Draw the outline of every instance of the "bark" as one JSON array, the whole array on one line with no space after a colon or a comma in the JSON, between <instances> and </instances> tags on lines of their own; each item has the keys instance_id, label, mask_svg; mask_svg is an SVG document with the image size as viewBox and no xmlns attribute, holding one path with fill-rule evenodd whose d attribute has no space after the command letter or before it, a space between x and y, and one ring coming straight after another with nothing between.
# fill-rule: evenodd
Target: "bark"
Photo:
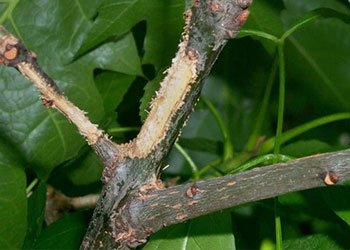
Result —
<instances>
[{"instance_id":1,"label":"bark","mask_svg":"<svg viewBox=\"0 0 350 250\"><path fill-rule=\"evenodd\" d=\"M350 150L346 150L337 152L310 156L289 162L259 168L233 175L229 175L213 179L180 185L165 189L150 192L143 197L135 197L130 203L128 209L130 214L137 214L138 216L130 219L134 224L134 228L141 224L153 232L157 231L163 227L223 209L255 201L273 197L288 193L312 188L330 186L350 180Z\"/></svg>"},{"instance_id":2,"label":"bark","mask_svg":"<svg viewBox=\"0 0 350 250\"><path fill-rule=\"evenodd\" d=\"M146 228L141 227L141 232L129 221L130 215L127 208L133 197L141 197L151 190L158 190L162 188L158 179L164 160L198 99L202 85L202 80L209 72L217 57L229 38L234 37L247 18L249 13L246 9L252 1L223 0L219 1L206 0L204 1L194 1L192 8L185 13L186 24L178 52L172 62L172 66L167 71L167 75L163 81L155 99L151 102L151 110L136 139L129 143L118 147L119 154L115 165L105 169L104 176L105 183L100 200L98 203L89 228L83 243L81 249L102 249L135 247L146 242L148 237L151 232Z\"/></svg>"},{"instance_id":3,"label":"bark","mask_svg":"<svg viewBox=\"0 0 350 250\"><path fill-rule=\"evenodd\" d=\"M107 135L87 119L85 113L71 103L58 89L53 80L42 71L37 63L35 54L26 50L19 40L0 27L0 48L1 60L5 65L14 67L35 84L41 93L44 106L48 108L55 108L62 113L77 126L78 130L100 157L105 167L102 178L103 189L82 245L80 249L126 249L135 247L146 242L149 235L165 226L183 221L221 209L294 191L333 184L350 179L349 169L350 165L350 150L301 159L287 164L279 164L246 172L240 174L187 184L165 189L159 178L166 157L198 100L202 86L202 81L210 71L215 61L228 39L233 38L248 17L251 0L194 0L191 9L185 13L186 24L179 49L163 81L155 99L151 102L151 110L137 137L128 144L118 145L109 140Z\"/></svg>"}]
</instances>

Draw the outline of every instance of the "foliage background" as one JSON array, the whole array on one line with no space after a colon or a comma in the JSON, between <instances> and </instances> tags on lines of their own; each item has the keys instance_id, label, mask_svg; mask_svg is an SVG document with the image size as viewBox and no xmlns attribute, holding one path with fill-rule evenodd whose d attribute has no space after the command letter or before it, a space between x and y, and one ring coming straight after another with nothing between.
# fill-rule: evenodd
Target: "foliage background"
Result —
<instances>
[{"instance_id":1,"label":"foliage background","mask_svg":"<svg viewBox=\"0 0 350 250\"><path fill-rule=\"evenodd\" d=\"M0 22L21 39L28 48L36 52L45 71L56 80L59 86L72 101L87 112L92 120L113 135L116 142L126 142L134 137L147 114L148 104L176 50L183 26L182 11L191 4L182 0L54 0L1 0L0 5ZM99 192L102 167L97 158L69 122L56 111L44 109L33 86L13 69L0 67L0 248L22 249L51 249L58 248L75 249L79 246L92 211L75 211L47 227L43 222L47 183L69 196L77 196ZM296 157L337 150L350 147L350 126L349 121L350 103L350 49L349 2L340 0L255 0L251 10L251 15L244 29L264 32L279 37L299 20L312 15L321 15L318 19L300 28L287 39L284 49L286 60L286 88L284 126L285 132L322 116L343 112L343 118L339 121L315 128L293 138L283 145L282 154ZM246 142L254 135L262 100L275 57L275 46L271 41L242 33L239 38L229 42L219 58L206 82L203 92L208 101L200 101L183 131L179 144L200 169L219 158L218 170L228 172L233 166L245 163L232 160L245 156ZM265 200L219 212L167 228L153 236L144 249L273 249L275 233L273 201ZM279 197L283 234L284 248L289 249L339 249L350 248L348 236L350 220L349 185L305 191ZM170 166L162 176L166 180L180 176L180 183L194 177L191 167L179 150L173 149L168 160ZM258 134L270 138L274 135L277 120L278 86L276 77L268 107ZM204 179L219 173L211 169L200 177ZM215 116L208 107L208 102L213 104L219 113ZM40 180L40 185L28 187L33 180ZM232 147L234 151L225 151Z\"/></svg>"}]
</instances>

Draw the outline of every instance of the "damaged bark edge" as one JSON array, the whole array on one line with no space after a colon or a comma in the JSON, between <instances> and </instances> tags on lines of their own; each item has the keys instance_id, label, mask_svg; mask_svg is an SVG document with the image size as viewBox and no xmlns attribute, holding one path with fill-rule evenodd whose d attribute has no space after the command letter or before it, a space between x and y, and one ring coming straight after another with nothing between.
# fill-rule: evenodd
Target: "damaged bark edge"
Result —
<instances>
[{"instance_id":1,"label":"damaged bark edge","mask_svg":"<svg viewBox=\"0 0 350 250\"><path fill-rule=\"evenodd\" d=\"M186 95L191 90L191 84L194 83L197 77L196 67L197 63L197 59L195 55L186 50L188 43L189 36L188 33L188 27L191 16L187 16L185 22L186 24L184 33L182 37L182 41L179 45L179 49L175 57L172 61L172 66L166 71L167 75L161 83L160 88L156 93L156 96L150 105L151 109L136 139L131 143L131 147L127 146L128 150L126 152L130 158L138 157L139 158L144 158L148 156L160 142L164 139L167 134L173 115L183 106Z\"/></svg>"},{"instance_id":2,"label":"damaged bark edge","mask_svg":"<svg viewBox=\"0 0 350 250\"><path fill-rule=\"evenodd\" d=\"M90 122L85 113L69 101L59 90L55 82L42 70L37 62L37 57L35 53L27 50L20 40L15 37L2 26L0 24L0 62L6 66L12 67L19 71L24 76L33 83L36 88L40 91L43 105L47 108L55 108L61 113L78 128L79 132L86 140L88 144L92 146L103 161L105 165L109 166L116 156L118 151L116 145L108 139L102 130L98 129L97 125ZM104 153L107 144L109 152L108 155Z\"/></svg>"},{"instance_id":3,"label":"damaged bark edge","mask_svg":"<svg viewBox=\"0 0 350 250\"><path fill-rule=\"evenodd\" d=\"M162 168L163 162L198 100L204 79L210 71L215 61L228 39L236 35L239 29L244 23L248 16L249 12L246 8L250 5L251 1L237 0L205 0L201 1L194 1L192 8L185 12L186 25L184 31L183 38L176 56L173 60L171 68L167 70L167 75L162 82L156 98L152 101L151 110L138 136L132 142L120 146L120 157L116 168L107 173L108 182L106 183L83 242L80 249L124 249L136 247L146 242L151 231L139 223L138 228L134 227L133 221L137 220L138 214L129 214L128 205L135 199L146 199L149 192L160 189L157 181L158 175Z\"/></svg>"},{"instance_id":4,"label":"damaged bark edge","mask_svg":"<svg viewBox=\"0 0 350 250\"><path fill-rule=\"evenodd\" d=\"M192 9L185 12L185 26L178 52L173 60L170 68L166 71L167 75L161 83L161 87L156 93L156 97L151 103L151 109L137 137L131 142L122 146L122 155L126 157L135 158L144 158L151 154L163 140L173 137L174 132L178 136L179 131L172 132L171 127L178 124L174 122L174 116L178 114L180 109L184 109L184 105L192 98L188 98L198 85L200 90L202 80L210 71L218 55L228 40L236 36L237 32L247 19L250 11L246 9L251 5L251 0L206 0L204 1L194 1ZM189 108L192 111L193 106ZM187 112L184 116L188 116Z\"/></svg>"}]
</instances>

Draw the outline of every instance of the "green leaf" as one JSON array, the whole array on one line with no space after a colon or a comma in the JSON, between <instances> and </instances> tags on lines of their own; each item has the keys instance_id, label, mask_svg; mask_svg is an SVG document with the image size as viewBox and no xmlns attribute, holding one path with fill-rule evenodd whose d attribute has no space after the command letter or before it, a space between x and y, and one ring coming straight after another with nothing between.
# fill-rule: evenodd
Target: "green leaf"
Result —
<instances>
[{"instance_id":1,"label":"green leaf","mask_svg":"<svg viewBox=\"0 0 350 250\"><path fill-rule=\"evenodd\" d=\"M170 59L174 57L180 39L180 35L184 27L183 15L185 8L184 0L156 0L158 1L153 0L154 3L148 3L152 8L150 17L148 17L147 24L148 33L146 34L144 47L145 53L143 60L145 64L149 63L155 65L157 69L159 69L164 66L170 64ZM148 0L146 1L150 2L152 1Z\"/></svg>"},{"instance_id":2,"label":"green leaf","mask_svg":"<svg viewBox=\"0 0 350 250\"><path fill-rule=\"evenodd\" d=\"M68 173L67 174L68 177L71 182L75 185L87 185L92 184L99 181L101 177L103 169L103 165L101 161L95 153L91 150L85 155L84 155L79 159L73 163L71 167L67 168Z\"/></svg>"},{"instance_id":3,"label":"green leaf","mask_svg":"<svg viewBox=\"0 0 350 250\"><path fill-rule=\"evenodd\" d=\"M0 122L1 120L0 130L6 138L18 147L20 151L31 164L31 166L42 179L46 179L54 166L74 156L78 150L84 143L76 128L61 115L57 111L44 109L40 101L38 93L31 84L15 71L11 69L5 69L1 69L0 87L1 91L0 96ZM81 88L76 84L78 80L72 82L65 88L63 88L72 101L76 103L85 110L91 111L89 116L96 119L97 115L100 116L96 111L101 111L101 101L98 93L93 84L92 79L87 79L83 75L78 76L81 83L87 83L85 91L81 91ZM74 77L67 72L67 81L69 81Z\"/></svg>"},{"instance_id":4,"label":"green leaf","mask_svg":"<svg viewBox=\"0 0 350 250\"><path fill-rule=\"evenodd\" d=\"M350 48L347 41L350 39L350 26L341 21L333 18L318 20L296 31L289 39L290 42L286 44L286 56L289 70L287 74L301 86L306 93L315 97L312 104L316 106L337 110L350 111L350 99L348 98L350 90L348 69L350 65L350 58L344 55L350 54ZM283 19L287 26L295 22L298 17L290 12L283 12Z\"/></svg>"},{"instance_id":5,"label":"green leaf","mask_svg":"<svg viewBox=\"0 0 350 250\"><path fill-rule=\"evenodd\" d=\"M73 62L71 61L91 26L91 19L96 12L99 1L90 0L86 1L77 0L73 1L68 0L56 1L32 0L34 1L20 1L11 15L11 19L7 20L6 26L21 38L22 38L27 47L36 52L40 63L48 74L56 81L60 88L68 97L74 103L80 108L87 112L90 119L95 123L99 123L105 117L103 103L99 92L94 83L93 72L95 68L107 69L128 74L142 74L141 66L133 36L129 33L117 40L106 44ZM55 166L75 156L85 142L77 132L76 128L55 110L47 110L42 107L38 93L31 84L15 70L7 68L1 68L0 87L0 130L5 137L18 147L20 151L30 163L30 167L37 173L40 178L45 180ZM26 14L31 10L31 15Z\"/></svg>"},{"instance_id":6,"label":"green leaf","mask_svg":"<svg viewBox=\"0 0 350 250\"><path fill-rule=\"evenodd\" d=\"M148 112L150 110L150 106L152 99L156 96L156 92L160 87L160 83L162 80L164 76L163 74L163 70L160 70L155 78L147 83L144 88L144 94L140 101L140 107L139 114L141 118L142 122L143 121L147 118Z\"/></svg>"},{"instance_id":7,"label":"green leaf","mask_svg":"<svg viewBox=\"0 0 350 250\"><path fill-rule=\"evenodd\" d=\"M236 250L234 238L232 231L232 227L230 214L226 212L222 213L219 212L197 218L181 224L171 226L164 229L159 232L152 235L147 245L142 249L147 250L157 250L155 249L170 250L184 249L193 250L210 250L214 249L221 250Z\"/></svg>"},{"instance_id":8,"label":"green leaf","mask_svg":"<svg viewBox=\"0 0 350 250\"><path fill-rule=\"evenodd\" d=\"M33 249L47 249L45 250L54 249L78 249L82 241L90 219L90 212L78 212L76 213L67 215L61 219L60 219L49 226L42 231Z\"/></svg>"},{"instance_id":9,"label":"green leaf","mask_svg":"<svg viewBox=\"0 0 350 250\"><path fill-rule=\"evenodd\" d=\"M258 1L253 1L253 5L249 8L250 10L250 15L247 21L241 30L253 30L263 32L274 36L278 38L282 36L284 29L280 16L280 13L283 7L281 1L260 0ZM258 39L271 55L275 52L276 45L270 41L266 40L267 39L258 38L254 36L255 39ZM239 34L238 38L246 35Z\"/></svg>"},{"instance_id":10,"label":"green leaf","mask_svg":"<svg viewBox=\"0 0 350 250\"><path fill-rule=\"evenodd\" d=\"M169 64L169 60L174 54L180 36L182 24L182 14L184 10L184 1L174 0L162 1L164 0L129 0L123 1L105 0L99 9L97 18L92 28L78 53L81 54L105 41L107 39L113 36L119 36L130 30L134 25L143 20L147 20L147 32L145 40L145 52L144 63L151 63L157 66L161 66L165 64Z\"/></svg>"},{"instance_id":11,"label":"green leaf","mask_svg":"<svg viewBox=\"0 0 350 250\"><path fill-rule=\"evenodd\" d=\"M328 152L332 149L330 145L324 142L317 140L301 140L296 142L288 144L288 145L283 147L281 151L282 153L283 154L292 156L297 157L302 157L315 154Z\"/></svg>"},{"instance_id":12,"label":"green leaf","mask_svg":"<svg viewBox=\"0 0 350 250\"><path fill-rule=\"evenodd\" d=\"M216 155L220 155L223 151L223 144L222 142L204 138L196 137L198 138L180 138L178 143L184 148L196 151L206 152L216 154Z\"/></svg>"},{"instance_id":13,"label":"green leaf","mask_svg":"<svg viewBox=\"0 0 350 250\"><path fill-rule=\"evenodd\" d=\"M231 40L225 48L216 63L211 74L205 80L204 87L202 92L214 105L218 110L224 121L227 127L236 151L242 150L252 131L255 125L257 114L261 105L262 94L267 83L270 68L272 64L271 59L259 42L253 40L248 38ZM197 106L182 131L181 136L185 138L197 138L199 137L216 141L220 140L222 137L219 127L213 116L208 109L199 109ZM177 152L172 151L170 157L169 167L165 172L181 176L188 171L182 158ZM204 166L217 158L217 156L210 153L196 152L186 150L193 160L199 166ZM269 120L272 118L268 115L263 122L262 135L268 135L271 133L269 129ZM235 63L235 67L231 66Z\"/></svg>"},{"instance_id":14,"label":"green leaf","mask_svg":"<svg viewBox=\"0 0 350 250\"><path fill-rule=\"evenodd\" d=\"M46 185L43 183L41 183L28 199L28 213L27 218L28 224L27 233L24 242L22 249L32 249L42 229L44 219L45 215L46 195Z\"/></svg>"},{"instance_id":15,"label":"green leaf","mask_svg":"<svg viewBox=\"0 0 350 250\"><path fill-rule=\"evenodd\" d=\"M103 113L103 108L99 94L93 83L92 74L78 67L77 63L69 67L62 65L70 60L74 52L80 45L81 41L91 24L87 17L92 17L95 4L90 0L85 2L64 0L60 2L36 0L34 1L20 1L12 14L13 18L6 22L8 28L12 29L14 34L21 38L28 47L36 52L40 63L44 66L44 70L56 80L58 84L68 97L81 108L89 112L89 115L94 121L98 121ZM0 115L1 124L0 129L10 141L16 145L29 162L40 178L45 179L54 166L75 155L84 142L74 126L67 121L65 117L52 110L45 110L42 106L34 87L14 70L10 69L1 69L0 87L1 91L1 101L0 106L2 111ZM80 10L88 9L86 4L92 4L88 14ZM31 15L26 14L31 10Z\"/></svg>"},{"instance_id":16,"label":"green leaf","mask_svg":"<svg viewBox=\"0 0 350 250\"><path fill-rule=\"evenodd\" d=\"M346 14L350 14L348 3L345 3L346 1L323 0L313 0L303 1L287 0L283 0L283 1L287 10L290 11L294 13L304 14L311 11L321 8L327 8Z\"/></svg>"},{"instance_id":17,"label":"green leaf","mask_svg":"<svg viewBox=\"0 0 350 250\"><path fill-rule=\"evenodd\" d=\"M0 249L20 249L23 243L25 237L27 226L27 202L25 188L26 190L26 178L22 164L18 159L20 158L17 153L11 150L11 145L1 140L0 143L0 223Z\"/></svg>"},{"instance_id":18,"label":"green leaf","mask_svg":"<svg viewBox=\"0 0 350 250\"><path fill-rule=\"evenodd\" d=\"M100 92L101 96L103 100L105 113L109 114L115 110L122 101L124 96L134 80L135 80L135 76L132 76L118 73L110 72L104 72L96 76L96 79L95 79L97 87Z\"/></svg>"},{"instance_id":19,"label":"green leaf","mask_svg":"<svg viewBox=\"0 0 350 250\"><path fill-rule=\"evenodd\" d=\"M133 35L130 32L114 42L105 44L90 53L85 57L86 63L93 65L94 68L99 68L118 72L130 75L136 75L143 76L141 65Z\"/></svg>"},{"instance_id":20,"label":"green leaf","mask_svg":"<svg viewBox=\"0 0 350 250\"><path fill-rule=\"evenodd\" d=\"M316 235L311 235L306 237L302 237L297 239L293 239L287 240L283 242L283 248L287 250L296 250L294 249L303 250L328 250L333 249L331 250L343 249L342 247L338 245L335 241L330 238L329 236L320 234L314 234Z\"/></svg>"},{"instance_id":21,"label":"green leaf","mask_svg":"<svg viewBox=\"0 0 350 250\"><path fill-rule=\"evenodd\" d=\"M289 193L279 197L280 205L281 203L281 211L287 214L295 214L295 216L302 216L305 220L305 216L314 219L311 223L315 225L319 222L316 221L322 221L333 224L338 223L340 220L323 200L321 193L319 189L313 189L309 190L305 190L300 192Z\"/></svg>"},{"instance_id":22,"label":"green leaf","mask_svg":"<svg viewBox=\"0 0 350 250\"><path fill-rule=\"evenodd\" d=\"M343 185L341 186L329 187L319 190L321 193L323 198L331 209L333 210L336 215L337 215L350 226L350 202L348 198L350 194L350 186L348 185Z\"/></svg>"},{"instance_id":23,"label":"green leaf","mask_svg":"<svg viewBox=\"0 0 350 250\"><path fill-rule=\"evenodd\" d=\"M91 27L91 20L95 14L100 1L98 0L65 0L55 1L33 0L31 1L20 1L11 14L12 18L10 18L6 21L6 25L12 30L15 35L22 39L27 46L38 54L40 63L44 61L43 65L57 65L59 61L66 63L72 60L73 56L80 46L84 38ZM31 15L26 15L29 9ZM50 60L54 58L56 60Z\"/></svg>"},{"instance_id":24,"label":"green leaf","mask_svg":"<svg viewBox=\"0 0 350 250\"><path fill-rule=\"evenodd\" d=\"M280 12L283 7L282 1L280 1L259 0L261 1L253 1L253 5L249 8L250 12L249 18L242 29L250 29L260 31L279 37L283 34L284 28L280 16Z\"/></svg>"}]
</instances>

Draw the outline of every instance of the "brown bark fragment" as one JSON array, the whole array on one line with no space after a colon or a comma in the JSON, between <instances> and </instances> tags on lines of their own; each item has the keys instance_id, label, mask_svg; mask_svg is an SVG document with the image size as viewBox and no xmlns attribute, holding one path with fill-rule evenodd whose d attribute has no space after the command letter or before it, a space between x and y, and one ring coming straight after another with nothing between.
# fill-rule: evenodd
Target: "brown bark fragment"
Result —
<instances>
[{"instance_id":1,"label":"brown bark fragment","mask_svg":"<svg viewBox=\"0 0 350 250\"><path fill-rule=\"evenodd\" d=\"M211 9L213 13L221 13L225 11L224 7L218 2L219 1L214 0L210 3L210 9Z\"/></svg>"},{"instance_id":2,"label":"brown bark fragment","mask_svg":"<svg viewBox=\"0 0 350 250\"><path fill-rule=\"evenodd\" d=\"M152 202L151 207L155 207L158 206L158 203L153 203Z\"/></svg>"},{"instance_id":3,"label":"brown bark fragment","mask_svg":"<svg viewBox=\"0 0 350 250\"><path fill-rule=\"evenodd\" d=\"M182 220L187 216L183 213L181 212L177 214L176 219L178 220Z\"/></svg>"},{"instance_id":4,"label":"brown bark fragment","mask_svg":"<svg viewBox=\"0 0 350 250\"><path fill-rule=\"evenodd\" d=\"M245 10L243 11L237 15L235 19L239 24L241 26L245 23L249 16L250 12L249 10Z\"/></svg>"},{"instance_id":5,"label":"brown bark fragment","mask_svg":"<svg viewBox=\"0 0 350 250\"><path fill-rule=\"evenodd\" d=\"M190 206L191 206L195 204L199 202L197 201L193 200L186 203L186 204Z\"/></svg>"},{"instance_id":6,"label":"brown bark fragment","mask_svg":"<svg viewBox=\"0 0 350 250\"><path fill-rule=\"evenodd\" d=\"M194 184L193 186L189 187L186 191L186 195L187 197L192 198L196 195L199 190L198 189Z\"/></svg>"},{"instance_id":7,"label":"brown bark fragment","mask_svg":"<svg viewBox=\"0 0 350 250\"><path fill-rule=\"evenodd\" d=\"M180 209L182 206L182 204L180 203L175 205L171 208L177 209Z\"/></svg>"}]
</instances>

